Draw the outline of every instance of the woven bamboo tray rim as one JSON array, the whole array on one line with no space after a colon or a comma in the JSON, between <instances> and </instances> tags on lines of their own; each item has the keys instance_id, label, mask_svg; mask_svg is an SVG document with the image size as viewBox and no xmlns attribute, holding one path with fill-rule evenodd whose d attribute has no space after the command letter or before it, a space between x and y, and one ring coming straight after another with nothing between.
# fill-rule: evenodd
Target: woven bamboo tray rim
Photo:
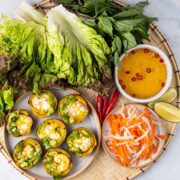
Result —
<instances>
[{"instance_id":1,"label":"woven bamboo tray rim","mask_svg":"<svg viewBox=\"0 0 180 180\"><path fill-rule=\"evenodd\" d=\"M97 160L99 157L100 161L96 160L95 161L84 173L76 178L72 178L75 180L75 179L79 180L87 178L90 176L99 180L108 179L113 179L111 180L120 179L124 180L123 179L127 180L132 179L141 174L145 172L152 164L156 162L156 160L152 162L152 163L145 167L137 169L136 171L128 168L128 172L122 177L121 174L115 171L113 175L109 173L111 173L112 172L107 173L108 178L100 173L100 171L102 168L102 163L103 165L102 159L105 158L106 154L104 154L102 149L101 149L98 155ZM148 43L152 44L164 50L167 55L171 61L174 73L175 86L173 87L177 88L178 96L175 102L177 107L180 107L180 78L179 74L180 72L174 55L167 41L162 34L155 24L151 24L149 33L150 35ZM1 139L0 146L0 151L11 165L18 171L23 175L30 179L34 180L38 180L38 178L36 178L19 168L13 161L9 154L5 149L3 141ZM34 5L37 9L44 13L46 13L47 9L49 9L54 6L56 6L56 2L55 4L54 1L48 0L44 0ZM176 125L175 123L171 123L171 127L168 133L168 138L163 149L159 154L158 159L161 154L166 150L168 146L175 134ZM113 167L115 170L119 169L119 172L121 168L124 169L123 167L119 166L114 163L112 168L111 166L109 170L110 171ZM127 6L119 0L115 0L113 1L122 6ZM97 95L98 94L91 91L90 91L93 95ZM92 165L96 166L97 169L93 169ZM109 157L109 162L112 161ZM99 165L94 164L99 162ZM87 171L91 171L88 174ZM103 158L100 156L104 156ZM119 167L114 167L117 166ZM95 174L94 176L92 175Z\"/></svg>"}]
</instances>

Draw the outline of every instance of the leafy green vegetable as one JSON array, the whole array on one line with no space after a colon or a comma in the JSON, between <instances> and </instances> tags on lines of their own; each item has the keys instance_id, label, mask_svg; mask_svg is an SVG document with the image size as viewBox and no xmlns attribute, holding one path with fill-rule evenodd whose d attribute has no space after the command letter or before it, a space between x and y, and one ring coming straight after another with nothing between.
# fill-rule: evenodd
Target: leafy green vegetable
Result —
<instances>
[{"instance_id":1,"label":"leafy green vegetable","mask_svg":"<svg viewBox=\"0 0 180 180\"><path fill-rule=\"evenodd\" d=\"M112 17L116 19L128 18L131 17L131 18L135 16L139 16L138 15L143 13L144 7L148 5L149 4L147 0L145 1L143 1L131 6L123 7L121 8L121 12L114 14Z\"/></svg>"},{"instance_id":2,"label":"leafy green vegetable","mask_svg":"<svg viewBox=\"0 0 180 180\"><path fill-rule=\"evenodd\" d=\"M95 81L99 79L98 72L96 68L98 64L99 71L105 73L111 77L111 70L107 58L110 53L110 50L107 44L101 36L97 34L95 30L83 24L77 16L72 13L68 11L62 6L58 6L50 11L48 14L48 18L54 20L54 24L50 27L55 27L62 32L61 36L64 37L64 43L67 47L66 52L65 50L66 56L66 60L69 56L69 61L72 65L70 69L68 66L70 77L69 75L68 82L74 85L78 85L82 86L83 85L87 87L90 85L94 84ZM71 52L73 52L74 56L71 56ZM78 74L75 78L74 74Z\"/></svg>"},{"instance_id":3,"label":"leafy green vegetable","mask_svg":"<svg viewBox=\"0 0 180 180\"><path fill-rule=\"evenodd\" d=\"M139 43L142 43L143 39L148 39L148 34L149 24L157 18L146 17L143 13L145 6L149 4L148 1L143 1L131 6L122 7L115 3L108 0L84 0L78 1L74 0L74 1L59 0L59 2L65 5L65 7L69 8L81 17L83 23L87 25L96 29L105 39L109 46L114 46L110 48L112 49L116 48L114 42L117 41L117 37L119 38L118 41L119 50L113 51L113 57L115 65L119 65L118 60L121 54L134 47Z\"/></svg>"},{"instance_id":4,"label":"leafy green vegetable","mask_svg":"<svg viewBox=\"0 0 180 180\"><path fill-rule=\"evenodd\" d=\"M149 4L148 0L144 0L146 1L142 1L136 4L131 6L127 6L122 8L122 11L126 11L135 10L139 11L139 13L143 13L144 9L144 7L148 5Z\"/></svg>"},{"instance_id":5,"label":"leafy green vegetable","mask_svg":"<svg viewBox=\"0 0 180 180\"><path fill-rule=\"evenodd\" d=\"M88 19L81 17L81 21L85 24L95 29L97 28L97 23L96 25L95 19Z\"/></svg>"},{"instance_id":6,"label":"leafy green vegetable","mask_svg":"<svg viewBox=\"0 0 180 180\"><path fill-rule=\"evenodd\" d=\"M112 42L112 45L111 50L113 54L114 52L114 61L115 65L117 65L118 67L119 63L119 54L121 53L122 49L122 43L120 37L116 36L115 36Z\"/></svg>"},{"instance_id":7,"label":"leafy green vegetable","mask_svg":"<svg viewBox=\"0 0 180 180\"><path fill-rule=\"evenodd\" d=\"M6 112L11 109L14 105L14 103L15 95L16 95L18 91L17 92L17 88L9 86L10 85L6 82L0 91L0 119L1 121L4 117L5 113Z\"/></svg>"},{"instance_id":8,"label":"leafy green vegetable","mask_svg":"<svg viewBox=\"0 0 180 180\"><path fill-rule=\"evenodd\" d=\"M14 104L14 99L17 89L13 88L32 90L36 92L40 89L48 87L66 85L81 86L91 88L97 91L106 94L111 88L113 84L112 68L113 70L112 59L115 65L119 65L119 59L120 55L148 38L148 33L149 25L155 18L148 17L143 14L144 7L148 4L148 1L141 2L135 5L126 7L122 7L109 0L59 0L63 5L51 9L47 15L41 14L30 5L23 3L19 9L17 15L18 19L12 20L7 17L1 17L0 28L0 87L2 87L0 91L0 117L3 117L5 112L12 108ZM67 10L69 8L71 12Z\"/></svg>"},{"instance_id":9,"label":"leafy green vegetable","mask_svg":"<svg viewBox=\"0 0 180 180\"><path fill-rule=\"evenodd\" d=\"M14 105L14 100L15 96L17 93L17 89L14 87L9 87L9 86L5 84L4 88L3 86L3 90L2 94L1 94L5 104L5 111L7 111L11 109Z\"/></svg>"},{"instance_id":10,"label":"leafy green vegetable","mask_svg":"<svg viewBox=\"0 0 180 180\"><path fill-rule=\"evenodd\" d=\"M6 74L11 70L17 66L18 60L17 58L10 57L6 55L0 55L0 75L2 75Z\"/></svg>"},{"instance_id":11,"label":"leafy green vegetable","mask_svg":"<svg viewBox=\"0 0 180 180\"><path fill-rule=\"evenodd\" d=\"M103 31L101 32L107 34L111 37L113 37L113 29L111 19L110 21L109 17L105 17L101 16L102 17L99 17L98 27L100 31Z\"/></svg>"},{"instance_id":12,"label":"leafy green vegetable","mask_svg":"<svg viewBox=\"0 0 180 180\"><path fill-rule=\"evenodd\" d=\"M104 12L105 11L110 11L112 6L114 5L108 0L84 0L83 3L80 2L75 6L76 10L80 11L81 13L90 15L91 16L97 16ZM67 2L66 0L66 4L70 4ZM60 1L61 2L63 3L64 2ZM77 0L76 2L78 2ZM72 4L72 1L71 2ZM75 1L74 2L75 4Z\"/></svg>"},{"instance_id":13,"label":"leafy green vegetable","mask_svg":"<svg viewBox=\"0 0 180 180\"><path fill-rule=\"evenodd\" d=\"M129 32L124 32L126 33L122 33L121 36L122 36L124 49L127 50L132 48L136 46L137 45L135 37Z\"/></svg>"},{"instance_id":14,"label":"leafy green vegetable","mask_svg":"<svg viewBox=\"0 0 180 180\"><path fill-rule=\"evenodd\" d=\"M4 111L5 111L3 99L0 95L0 120L2 120L3 119L5 115Z\"/></svg>"},{"instance_id":15,"label":"leafy green vegetable","mask_svg":"<svg viewBox=\"0 0 180 180\"><path fill-rule=\"evenodd\" d=\"M142 18L137 18L139 19L135 19L131 20L133 19L127 20L121 20L114 22L114 26L115 30L119 32L119 33L128 32L132 31L134 27L141 23L141 21L142 23L144 19Z\"/></svg>"}]
</instances>

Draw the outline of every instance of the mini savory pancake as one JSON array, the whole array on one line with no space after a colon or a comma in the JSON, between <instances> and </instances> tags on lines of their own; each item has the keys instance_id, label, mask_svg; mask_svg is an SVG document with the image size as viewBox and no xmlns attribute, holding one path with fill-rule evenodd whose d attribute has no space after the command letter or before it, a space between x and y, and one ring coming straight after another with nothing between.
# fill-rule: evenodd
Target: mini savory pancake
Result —
<instances>
[{"instance_id":1,"label":"mini savory pancake","mask_svg":"<svg viewBox=\"0 0 180 180\"><path fill-rule=\"evenodd\" d=\"M31 138L27 138L27 139L21 141L15 146L13 154L13 158L15 162L20 168L28 170L29 169L30 169L37 164L41 157L42 151L40 144L35 140Z\"/></svg>"},{"instance_id":2,"label":"mini savory pancake","mask_svg":"<svg viewBox=\"0 0 180 180\"><path fill-rule=\"evenodd\" d=\"M43 161L43 165L47 173L54 177L54 179L57 178L61 178L63 176L67 175L71 170L73 165L72 160L69 154L65 150L58 148L54 148L56 149L52 149L45 154Z\"/></svg>"},{"instance_id":3,"label":"mini savory pancake","mask_svg":"<svg viewBox=\"0 0 180 180\"><path fill-rule=\"evenodd\" d=\"M47 117L51 115L56 111L57 105L57 100L55 96L52 92L48 91L44 91L46 90L42 91L41 91L36 94L32 94L29 99L29 105L34 115L41 118Z\"/></svg>"},{"instance_id":4,"label":"mini savory pancake","mask_svg":"<svg viewBox=\"0 0 180 180\"><path fill-rule=\"evenodd\" d=\"M77 128L69 135L66 142L69 149L72 153L74 153L80 157L83 157L89 155L93 150L97 144L97 142L95 136L92 131L86 128Z\"/></svg>"},{"instance_id":5,"label":"mini savory pancake","mask_svg":"<svg viewBox=\"0 0 180 180\"><path fill-rule=\"evenodd\" d=\"M37 135L40 141L42 141L42 142L46 149L54 147L56 147L61 144L62 144L65 139L67 134L67 130L65 125L64 124L64 123L59 120L55 119L50 119L41 123L38 127L37 131Z\"/></svg>"},{"instance_id":6,"label":"mini savory pancake","mask_svg":"<svg viewBox=\"0 0 180 180\"><path fill-rule=\"evenodd\" d=\"M32 118L31 118L26 110L17 110L10 112L6 117L6 119L7 123L6 128L9 134L16 137L22 136L30 134L33 123L33 122Z\"/></svg>"},{"instance_id":7,"label":"mini savory pancake","mask_svg":"<svg viewBox=\"0 0 180 180\"><path fill-rule=\"evenodd\" d=\"M89 111L88 106L86 102L81 96L77 95L75 95L71 94L66 96L62 99L61 99L59 103L58 112L60 116L65 123L74 124L76 124L82 122L87 116Z\"/></svg>"}]
</instances>

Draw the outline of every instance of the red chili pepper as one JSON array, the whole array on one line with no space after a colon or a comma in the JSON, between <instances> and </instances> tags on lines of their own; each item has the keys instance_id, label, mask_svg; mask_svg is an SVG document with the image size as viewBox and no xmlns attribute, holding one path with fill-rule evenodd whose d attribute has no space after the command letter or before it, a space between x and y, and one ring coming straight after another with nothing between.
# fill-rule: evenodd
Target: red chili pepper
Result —
<instances>
[{"instance_id":1,"label":"red chili pepper","mask_svg":"<svg viewBox=\"0 0 180 180\"><path fill-rule=\"evenodd\" d=\"M147 73L151 73L151 69L150 68L146 68L146 71Z\"/></svg>"},{"instance_id":2,"label":"red chili pepper","mask_svg":"<svg viewBox=\"0 0 180 180\"><path fill-rule=\"evenodd\" d=\"M100 123L102 124L102 115L103 101L103 97L100 95L98 95L97 98L96 106L99 119Z\"/></svg>"},{"instance_id":3,"label":"red chili pepper","mask_svg":"<svg viewBox=\"0 0 180 180\"><path fill-rule=\"evenodd\" d=\"M103 106L102 115L102 119L106 118L105 117L106 111L108 107L108 97L105 97L104 99Z\"/></svg>"},{"instance_id":4,"label":"red chili pepper","mask_svg":"<svg viewBox=\"0 0 180 180\"><path fill-rule=\"evenodd\" d=\"M135 54L135 51L133 50L132 49L131 54Z\"/></svg>"},{"instance_id":5,"label":"red chili pepper","mask_svg":"<svg viewBox=\"0 0 180 180\"><path fill-rule=\"evenodd\" d=\"M122 89L126 89L126 85L122 85Z\"/></svg>"},{"instance_id":6,"label":"red chili pepper","mask_svg":"<svg viewBox=\"0 0 180 180\"><path fill-rule=\"evenodd\" d=\"M155 58L159 58L159 55L157 54L155 54Z\"/></svg>"},{"instance_id":7,"label":"red chili pepper","mask_svg":"<svg viewBox=\"0 0 180 180\"><path fill-rule=\"evenodd\" d=\"M138 80L142 80L143 78L144 77L140 75L136 78L138 78Z\"/></svg>"},{"instance_id":8,"label":"red chili pepper","mask_svg":"<svg viewBox=\"0 0 180 180\"><path fill-rule=\"evenodd\" d=\"M149 53L149 49L144 49L144 53Z\"/></svg>"},{"instance_id":9,"label":"red chili pepper","mask_svg":"<svg viewBox=\"0 0 180 180\"><path fill-rule=\"evenodd\" d=\"M136 81L136 77L134 77L133 76L132 81Z\"/></svg>"},{"instance_id":10,"label":"red chili pepper","mask_svg":"<svg viewBox=\"0 0 180 180\"><path fill-rule=\"evenodd\" d=\"M119 83L122 84L124 82L121 80L119 80Z\"/></svg>"},{"instance_id":11,"label":"red chili pepper","mask_svg":"<svg viewBox=\"0 0 180 180\"><path fill-rule=\"evenodd\" d=\"M162 63L165 61L162 59L160 59L159 62Z\"/></svg>"},{"instance_id":12,"label":"red chili pepper","mask_svg":"<svg viewBox=\"0 0 180 180\"><path fill-rule=\"evenodd\" d=\"M105 114L105 118L107 116L112 109L116 102L120 94L117 88L114 92L109 104Z\"/></svg>"},{"instance_id":13,"label":"red chili pepper","mask_svg":"<svg viewBox=\"0 0 180 180\"><path fill-rule=\"evenodd\" d=\"M161 87L164 87L165 85L165 83L161 83Z\"/></svg>"}]
</instances>

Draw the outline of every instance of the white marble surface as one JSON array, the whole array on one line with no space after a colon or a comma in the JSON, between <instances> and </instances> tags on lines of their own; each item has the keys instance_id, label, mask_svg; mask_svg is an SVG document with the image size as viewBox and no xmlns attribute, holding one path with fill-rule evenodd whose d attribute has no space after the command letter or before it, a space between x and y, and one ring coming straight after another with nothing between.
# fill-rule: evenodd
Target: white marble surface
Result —
<instances>
[{"instance_id":1,"label":"white marble surface","mask_svg":"<svg viewBox=\"0 0 180 180\"><path fill-rule=\"evenodd\" d=\"M149 0L150 4L146 9L146 14L158 17L158 22L156 23L161 31L164 35L168 41L174 53L180 67L180 0ZM180 180L179 174L180 166L180 125L178 125L176 134L173 140L168 147L168 150L163 154L155 165L154 165L147 171L142 175L136 178L138 180L160 180L158 179L167 180ZM26 178L19 174L15 169L10 166L4 157L0 153L0 180L26 180ZM0 12L2 12L11 15L12 13L12 9L18 6L21 0L0 0ZM130 3L134 3L140 0L124 0L124 2ZM30 0L30 2L36 2L36 0Z\"/></svg>"}]
</instances>

